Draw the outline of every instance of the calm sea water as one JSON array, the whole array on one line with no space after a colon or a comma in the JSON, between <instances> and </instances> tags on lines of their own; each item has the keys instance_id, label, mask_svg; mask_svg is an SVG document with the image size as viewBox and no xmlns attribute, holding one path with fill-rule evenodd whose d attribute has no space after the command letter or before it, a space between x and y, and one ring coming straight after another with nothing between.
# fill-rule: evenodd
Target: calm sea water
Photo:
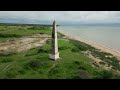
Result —
<instances>
[{"instance_id":1,"label":"calm sea water","mask_svg":"<svg viewBox=\"0 0 120 90\"><path fill-rule=\"evenodd\" d=\"M97 43L104 46L111 48L115 50L120 51L120 26L60 26L56 28L58 29L58 30L62 32L70 34L77 37L81 37L81 38L89 40Z\"/></svg>"}]
</instances>

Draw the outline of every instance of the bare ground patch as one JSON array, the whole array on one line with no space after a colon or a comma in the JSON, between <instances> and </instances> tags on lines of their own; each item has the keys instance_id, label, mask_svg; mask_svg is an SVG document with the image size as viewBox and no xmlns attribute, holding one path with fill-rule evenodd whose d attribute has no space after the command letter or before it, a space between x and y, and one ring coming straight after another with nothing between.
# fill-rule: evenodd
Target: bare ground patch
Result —
<instances>
[{"instance_id":1,"label":"bare ground patch","mask_svg":"<svg viewBox=\"0 0 120 90\"><path fill-rule=\"evenodd\" d=\"M43 46L49 38L49 37L51 37L46 34L35 34L35 35L19 38L14 39L16 40L9 40L5 42L1 42L0 45L0 53L6 53L6 52L10 53L14 53L18 52L25 51L32 48Z\"/></svg>"}]
</instances>

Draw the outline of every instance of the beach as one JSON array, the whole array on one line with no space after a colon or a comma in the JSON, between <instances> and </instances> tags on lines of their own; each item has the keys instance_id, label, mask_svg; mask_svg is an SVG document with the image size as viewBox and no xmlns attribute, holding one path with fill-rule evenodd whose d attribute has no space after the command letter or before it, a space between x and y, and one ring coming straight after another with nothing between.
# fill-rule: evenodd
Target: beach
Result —
<instances>
[{"instance_id":1,"label":"beach","mask_svg":"<svg viewBox=\"0 0 120 90\"><path fill-rule=\"evenodd\" d=\"M58 32L59 32L67 37L67 38L77 40L85 43L92 46L93 47L97 48L95 49L100 49L101 51L113 54L113 56L117 57L120 61L120 52L111 48L106 47L95 42L85 39L78 37L76 37L67 33L64 33L58 30Z\"/></svg>"}]
</instances>

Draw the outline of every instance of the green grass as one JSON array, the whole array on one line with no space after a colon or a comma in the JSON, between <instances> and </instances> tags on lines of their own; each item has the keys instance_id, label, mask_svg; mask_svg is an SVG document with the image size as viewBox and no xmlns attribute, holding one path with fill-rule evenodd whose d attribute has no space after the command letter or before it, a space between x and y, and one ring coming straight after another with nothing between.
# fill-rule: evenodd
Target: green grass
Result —
<instances>
[{"instance_id":1,"label":"green grass","mask_svg":"<svg viewBox=\"0 0 120 90\"><path fill-rule=\"evenodd\" d=\"M59 47L65 48L60 50L59 49L60 55L60 59L57 61L53 61L49 59L49 55L48 55L51 49L51 47L50 43L47 44L41 48L36 48L23 52L11 55L5 56L4 55L0 57L0 78L6 78L4 79L11 78L22 78L22 79L26 78L37 79L37 78L42 79L77 79L96 78L94 79L100 78L104 79L105 78L112 78L116 76L112 73L111 75L111 72L102 70L101 68L96 68L91 66L92 60L82 53L80 52L72 52L72 48L73 48L77 47L75 46L68 41L67 41L60 39L59 42ZM10 64L12 64L8 67L6 67ZM112 75L111 77L109 76ZM118 76L117 77L118 79Z\"/></svg>"},{"instance_id":2,"label":"green grass","mask_svg":"<svg viewBox=\"0 0 120 90\"><path fill-rule=\"evenodd\" d=\"M81 51L90 51L93 56L96 57L104 61L104 62L106 62L107 64L111 65L114 70L119 70L120 71L120 65L119 64L120 61L118 59L111 54L106 52L102 52L101 51L91 46L91 45L88 45L84 43L76 40L72 40L70 39L70 43L71 43L76 46L77 48L72 49L73 53L74 51L79 52L79 50ZM107 58L106 56L108 56ZM78 50L78 49L80 49Z\"/></svg>"},{"instance_id":3,"label":"green grass","mask_svg":"<svg viewBox=\"0 0 120 90\"><path fill-rule=\"evenodd\" d=\"M103 58L102 60L108 63L113 66L114 69L118 69L119 68L118 61L115 57L111 58L105 57L105 55L110 55L112 54L101 52L100 52L96 49L84 43L76 41L77 40L66 40L62 38L65 36L59 33L58 34L58 39L59 37L58 43L60 56L59 60L55 61L50 60L49 58L49 54L51 51L51 40L48 40L46 44L42 47L41 48L39 47L28 50L24 52L18 53L8 53L0 54L0 79L103 79L120 78L120 75L111 71L103 70L102 68L94 67L92 66L93 60L91 59L86 55L81 52L84 51L90 50L94 56L98 57ZM3 27L0 24L0 40L9 40L15 38L19 38L19 37L32 35L38 33L43 33L51 35L51 31L47 26L46 28L37 26L32 27L30 26L18 26L20 27L14 26L16 27L11 26L7 27L7 25ZM4 27L4 31L3 29Z\"/></svg>"},{"instance_id":4,"label":"green grass","mask_svg":"<svg viewBox=\"0 0 120 90\"><path fill-rule=\"evenodd\" d=\"M51 31L52 30L15 30L8 32L4 32L0 33L0 41L10 40L21 37L25 36L29 36L35 34L42 34L40 33L45 34L46 34L50 35Z\"/></svg>"},{"instance_id":5,"label":"green grass","mask_svg":"<svg viewBox=\"0 0 120 90\"><path fill-rule=\"evenodd\" d=\"M13 40L13 39L25 36L30 36L31 35L40 33L41 34L46 34L50 35L51 34L51 30L49 26L37 26L33 25L35 26L0 26L0 41Z\"/></svg>"}]
</instances>

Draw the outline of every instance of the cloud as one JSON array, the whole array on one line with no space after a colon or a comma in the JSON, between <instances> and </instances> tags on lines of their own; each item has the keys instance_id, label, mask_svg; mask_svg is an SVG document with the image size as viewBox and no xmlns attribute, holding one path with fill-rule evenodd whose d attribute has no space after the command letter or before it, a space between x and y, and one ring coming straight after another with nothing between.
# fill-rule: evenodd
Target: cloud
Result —
<instances>
[{"instance_id":1,"label":"cloud","mask_svg":"<svg viewBox=\"0 0 120 90\"><path fill-rule=\"evenodd\" d=\"M0 22L18 22L25 23L23 22L32 23L41 23L45 21L50 23L51 22L54 20L55 20L59 23L62 24L63 22L66 23L70 22L73 23L79 23L77 22L84 23L112 23L117 22L117 23L119 22L120 24L120 11L0 11Z\"/></svg>"}]
</instances>

